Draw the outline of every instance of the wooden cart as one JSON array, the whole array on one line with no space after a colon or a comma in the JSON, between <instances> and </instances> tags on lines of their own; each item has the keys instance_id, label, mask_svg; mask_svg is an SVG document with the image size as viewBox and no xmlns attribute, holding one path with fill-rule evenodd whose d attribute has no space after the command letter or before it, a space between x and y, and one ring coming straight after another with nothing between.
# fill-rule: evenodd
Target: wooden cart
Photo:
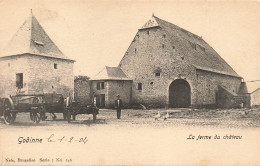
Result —
<instances>
[{"instance_id":1,"label":"wooden cart","mask_svg":"<svg viewBox=\"0 0 260 166\"><path fill-rule=\"evenodd\" d=\"M72 120L76 120L76 115L81 114L92 114L93 116L93 121L95 122L97 115L98 113L99 115L99 111L98 107L97 107L93 104L82 104L79 102L71 102L67 108L66 106L67 114L68 119L67 117L68 123L72 122L70 121Z\"/></svg>"},{"instance_id":2,"label":"wooden cart","mask_svg":"<svg viewBox=\"0 0 260 166\"><path fill-rule=\"evenodd\" d=\"M42 118L42 115L44 115L45 110L44 95L28 95L20 94L18 95L12 96L5 98L0 98L0 113L4 118L4 122L9 125L10 124L11 124L15 121L17 113L22 112L29 112L30 114L30 119L36 124L38 124Z\"/></svg>"}]
</instances>

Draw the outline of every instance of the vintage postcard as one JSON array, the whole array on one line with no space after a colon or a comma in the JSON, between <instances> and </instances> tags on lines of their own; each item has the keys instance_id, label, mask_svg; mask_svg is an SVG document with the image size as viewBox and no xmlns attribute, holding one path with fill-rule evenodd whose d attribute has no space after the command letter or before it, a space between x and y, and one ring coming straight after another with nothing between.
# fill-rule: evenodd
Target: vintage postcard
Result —
<instances>
[{"instance_id":1,"label":"vintage postcard","mask_svg":"<svg viewBox=\"0 0 260 166\"><path fill-rule=\"evenodd\" d=\"M74 166L97 165L185 165L196 166L260 166L260 12L260 1L167 1L156 0L152 1L84 0L0 0L0 149L0 166L55 166L59 165Z\"/></svg>"}]
</instances>

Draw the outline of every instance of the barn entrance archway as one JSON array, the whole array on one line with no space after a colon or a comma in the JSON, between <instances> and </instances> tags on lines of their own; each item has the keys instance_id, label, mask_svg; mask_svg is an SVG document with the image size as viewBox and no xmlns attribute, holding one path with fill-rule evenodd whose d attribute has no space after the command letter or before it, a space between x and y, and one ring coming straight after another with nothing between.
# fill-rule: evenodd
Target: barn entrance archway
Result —
<instances>
[{"instance_id":1,"label":"barn entrance archway","mask_svg":"<svg viewBox=\"0 0 260 166\"><path fill-rule=\"evenodd\" d=\"M186 80L182 79L176 79L178 80L174 80L170 85L169 90L169 107L172 108L186 108L190 106L191 104L191 89L189 84Z\"/></svg>"}]
</instances>

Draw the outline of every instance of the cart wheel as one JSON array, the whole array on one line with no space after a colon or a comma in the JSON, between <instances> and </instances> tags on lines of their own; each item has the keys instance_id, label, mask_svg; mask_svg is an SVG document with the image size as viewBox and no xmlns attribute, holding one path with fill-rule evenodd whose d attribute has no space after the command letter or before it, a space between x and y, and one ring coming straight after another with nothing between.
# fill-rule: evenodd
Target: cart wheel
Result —
<instances>
[{"instance_id":1,"label":"cart wheel","mask_svg":"<svg viewBox=\"0 0 260 166\"><path fill-rule=\"evenodd\" d=\"M54 120L56 120L57 116L53 113L51 114L53 115L52 118Z\"/></svg>"},{"instance_id":2,"label":"cart wheel","mask_svg":"<svg viewBox=\"0 0 260 166\"><path fill-rule=\"evenodd\" d=\"M36 124L38 124L39 123L41 119L39 118L41 117L39 112L36 112L32 113L32 121Z\"/></svg>"},{"instance_id":3,"label":"cart wheel","mask_svg":"<svg viewBox=\"0 0 260 166\"><path fill-rule=\"evenodd\" d=\"M16 118L17 113L15 112L11 113L13 114L13 117L12 122L14 122Z\"/></svg>"},{"instance_id":4,"label":"cart wheel","mask_svg":"<svg viewBox=\"0 0 260 166\"><path fill-rule=\"evenodd\" d=\"M11 105L9 101L5 101L4 106L4 110L3 114L4 118L4 122L9 125L13 123L16 117L16 113L15 112L11 112Z\"/></svg>"},{"instance_id":5,"label":"cart wheel","mask_svg":"<svg viewBox=\"0 0 260 166\"><path fill-rule=\"evenodd\" d=\"M45 120L47 119L45 106L41 106L39 110L40 115L40 119L44 121Z\"/></svg>"},{"instance_id":6,"label":"cart wheel","mask_svg":"<svg viewBox=\"0 0 260 166\"><path fill-rule=\"evenodd\" d=\"M69 124L71 121L71 113L69 109L68 111L67 116L67 120Z\"/></svg>"}]
</instances>

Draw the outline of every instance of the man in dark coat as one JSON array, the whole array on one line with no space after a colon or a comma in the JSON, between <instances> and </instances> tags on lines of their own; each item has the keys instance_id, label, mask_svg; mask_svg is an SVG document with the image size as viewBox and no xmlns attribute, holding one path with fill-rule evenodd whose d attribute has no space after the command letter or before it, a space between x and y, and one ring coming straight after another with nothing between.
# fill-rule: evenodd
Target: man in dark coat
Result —
<instances>
[{"instance_id":1,"label":"man in dark coat","mask_svg":"<svg viewBox=\"0 0 260 166\"><path fill-rule=\"evenodd\" d=\"M117 119L120 119L122 106L122 100L121 100L119 95L117 95L117 100L115 100L115 107L117 111Z\"/></svg>"}]
</instances>

